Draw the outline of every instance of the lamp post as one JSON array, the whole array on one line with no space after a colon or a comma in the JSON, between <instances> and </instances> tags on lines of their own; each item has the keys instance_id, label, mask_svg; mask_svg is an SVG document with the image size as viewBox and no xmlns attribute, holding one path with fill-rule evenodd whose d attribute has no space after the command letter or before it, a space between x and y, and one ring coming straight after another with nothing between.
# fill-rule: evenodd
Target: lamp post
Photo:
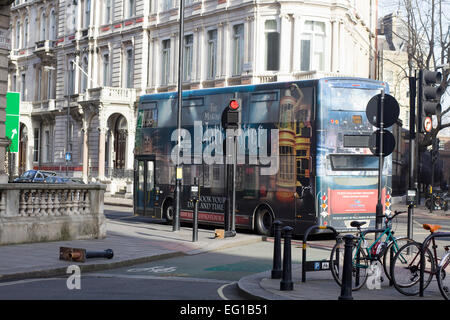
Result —
<instances>
[{"instance_id":1,"label":"lamp post","mask_svg":"<svg viewBox=\"0 0 450 320\"><path fill-rule=\"evenodd\" d=\"M177 140L178 150L176 158L176 165L175 206L175 210L173 220L173 231L178 231L180 228L180 211L181 199L182 177L182 168L180 165L181 137L181 122L182 100L182 91L183 57L183 47L184 25L184 0L180 0L179 13L179 46L178 50L179 54L178 65L179 65L178 72L178 99L177 122Z\"/></svg>"}]
</instances>

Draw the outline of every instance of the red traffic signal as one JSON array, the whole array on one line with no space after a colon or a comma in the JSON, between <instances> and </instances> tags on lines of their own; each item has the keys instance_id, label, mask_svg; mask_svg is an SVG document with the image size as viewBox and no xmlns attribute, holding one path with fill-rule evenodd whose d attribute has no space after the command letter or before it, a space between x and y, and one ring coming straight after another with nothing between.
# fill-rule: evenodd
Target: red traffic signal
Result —
<instances>
[{"instance_id":1,"label":"red traffic signal","mask_svg":"<svg viewBox=\"0 0 450 320\"><path fill-rule=\"evenodd\" d=\"M222 114L222 120L221 118L222 126L223 128L228 129L226 128L236 129L240 127L241 119L240 99L233 99L229 101L228 105L224 110Z\"/></svg>"},{"instance_id":2,"label":"red traffic signal","mask_svg":"<svg viewBox=\"0 0 450 320\"><path fill-rule=\"evenodd\" d=\"M229 108L233 110L237 110L239 107L239 102L236 100L231 100L229 103Z\"/></svg>"}]
</instances>

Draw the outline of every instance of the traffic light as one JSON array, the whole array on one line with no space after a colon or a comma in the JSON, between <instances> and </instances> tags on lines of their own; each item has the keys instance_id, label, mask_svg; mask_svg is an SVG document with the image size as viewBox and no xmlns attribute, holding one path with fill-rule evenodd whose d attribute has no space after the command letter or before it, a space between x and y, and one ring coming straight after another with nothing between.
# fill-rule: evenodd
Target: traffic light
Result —
<instances>
[{"instance_id":1,"label":"traffic light","mask_svg":"<svg viewBox=\"0 0 450 320\"><path fill-rule=\"evenodd\" d=\"M428 122L430 125L430 119L426 120L427 117L431 117L433 115L440 115L441 109L440 99L443 93L443 89L441 85L442 78L442 74L440 72L427 70L419 70L419 90L418 105L419 127L419 132L428 132L431 130L431 126L425 127L424 122Z\"/></svg>"},{"instance_id":2,"label":"traffic light","mask_svg":"<svg viewBox=\"0 0 450 320\"><path fill-rule=\"evenodd\" d=\"M240 100L238 99L233 99L229 101L228 105L224 110L222 114L222 127L225 129L237 129L240 127L241 119L241 113Z\"/></svg>"},{"instance_id":3,"label":"traffic light","mask_svg":"<svg viewBox=\"0 0 450 320\"><path fill-rule=\"evenodd\" d=\"M439 146L440 140L438 138L434 138L436 139L433 139L432 148L431 155L432 153L432 161L435 162L438 160L439 154Z\"/></svg>"}]
</instances>

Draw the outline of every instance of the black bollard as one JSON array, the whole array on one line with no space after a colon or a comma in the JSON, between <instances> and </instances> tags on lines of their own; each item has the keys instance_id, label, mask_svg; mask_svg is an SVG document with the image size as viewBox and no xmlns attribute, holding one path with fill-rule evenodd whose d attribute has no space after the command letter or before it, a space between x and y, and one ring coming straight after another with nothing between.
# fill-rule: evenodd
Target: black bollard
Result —
<instances>
[{"instance_id":1,"label":"black bollard","mask_svg":"<svg viewBox=\"0 0 450 320\"><path fill-rule=\"evenodd\" d=\"M353 300L352 293L352 256L353 242L354 236L349 234L344 236L345 244L344 257L343 272L341 290L341 295L337 298L340 300Z\"/></svg>"},{"instance_id":2,"label":"black bollard","mask_svg":"<svg viewBox=\"0 0 450 320\"><path fill-rule=\"evenodd\" d=\"M86 259L91 258L106 258L110 259L113 258L113 250L111 249L107 249L107 250L96 252L98 251L87 251L86 254Z\"/></svg>"},{"instance_id":3,"label":"black bollard","mask_svg":"<svg viewBox=\"0 0 450 320\"><path fill-rule=\"evenodd\" d=\"M292 234L293 228L288 226L283 228L284 238L284 253L283 262L282 279L280 283L280 291L292 291L293 289L292 275L291 260L291 244Z\"/></svg>"},{"instance_id":4,"label":"black bollard","mask_svg":"<svg viewBox=\"0 0 450 320\"><path fill-rule=\"evenodd\" d=\"M271 275L272 280L273 279L280 279L282 275L281 260L281 225L282 225L281 221L277 220L273 222L274 230L274 242L273 263L273 267Z\"/></svg>"},{"instance_id":5,"label":"black bollard","mask_svg":"<svg viewBox=\"0 0 450 320\"><path fill-rule=\"evenodd\" d=\"M193 223L193 229L192 242L197 242L198 240L198 202L200 202L196 199L195 201L194 199L194 204Z\"/></svg>"}]
</instances>

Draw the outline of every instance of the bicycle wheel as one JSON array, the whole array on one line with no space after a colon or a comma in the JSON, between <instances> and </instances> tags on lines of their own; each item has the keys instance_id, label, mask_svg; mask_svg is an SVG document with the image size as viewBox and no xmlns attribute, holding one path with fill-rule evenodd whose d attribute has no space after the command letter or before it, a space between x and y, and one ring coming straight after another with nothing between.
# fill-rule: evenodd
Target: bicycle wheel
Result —
<instances>
[{"instance_id":1,"label":"bicycle wheel","mask_svg":"<svg viewBox=\"0 0 450 320\"><path fill-rule=\"evenodd\" d=\"M390 281L391 281L390 269L391 261L391 257L394 258L396 253L398 252L400 248L409 243L413 242L415 241L406 237L401 237L399 238L395 238L395 240L390 242L387 247L384 251L383 256L383 266L385 274L389 282Z\"/></svg>"},{"instance_id":2,"label":"bicycle wheel","mask_svg":"<svg viewBox=\"0 0 450 320\"><path fill-rule=\"evenodd\" d=\"M352 290L354 291L360 289L365 283L367 279L369 266L366 254L363 249L359 250L360 256L359 261L356 261L355 255L357 248L356 244L354 241L352 251ZM338 240L331 252L330 261L330 266L331 272L336 283L340 286L342 285L342 281L344 258L344 254L345 244L343 240Z\"/></svg>"},{"instance_id":3,"label":"bicycle wheel","mask_svg":"<svg viewBox=\"0 0 450 320\"><path fill-rule=\"evenodd\" d=\"M418 295L420 288L420 272L421 268L420 263L420 256L421 244L416 242L411 242L401 247L394 257L390 270L394 286L400 293L409 296ZM435 268L435 263L431 251L426 247L425 254L424 285L424 290L429 284L433 276Z\"/></svg>"},{"instance_id":4,"label":"bicycle wheel","mask_svg":"<svg viewBox=\"0 0 450 320\"><path fill-rule=\"evenodd\" d=\"M442 260L441 261L437 271L437 280L439 288L440 291L442 295L446 300L450 300L450 254L446 254Z\"/></svg>"}]
</instances>

